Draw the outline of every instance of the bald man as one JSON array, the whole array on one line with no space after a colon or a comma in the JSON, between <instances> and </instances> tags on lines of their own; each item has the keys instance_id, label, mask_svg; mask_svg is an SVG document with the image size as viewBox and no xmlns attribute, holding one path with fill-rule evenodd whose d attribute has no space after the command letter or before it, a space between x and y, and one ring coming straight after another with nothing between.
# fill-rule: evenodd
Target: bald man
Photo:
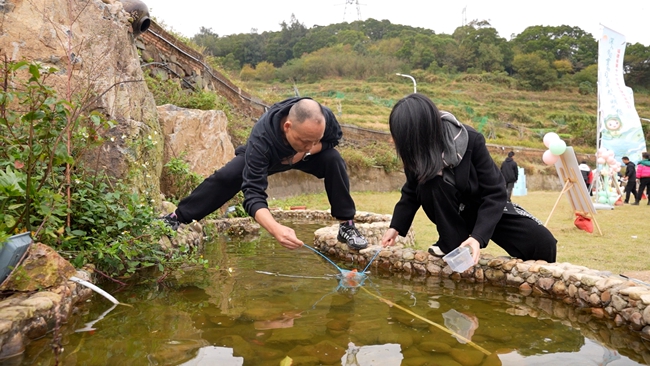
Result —
<instances>
[{"instance_id":1,"label":"bald man","mask_svg":"<svg viewBox=\"0 0 650 366\"><path fill-rule=\"evenodd\" d=\"M352 249L359 250L367 247L367 241L354 226L355 204L349 193L349 181L345 163L335 148L342 136L341 128L332 111L309 98L289 98L272 106L260 118L254 126L246 144L238 147L232 160L205 180L187 197L181 200L176 211L163 217L164 221L175 230L180 224L202 219L223 205L241 190L244 195L244 209L283 246L289 249L297 249L304 244L296 236L294 230L279 223L273 218L268 208L266 189L269 175L293 169L297 169L323 179L331 209L331 215L340 221L338 240L347 244Z\"/></svg>"}]
</instances>

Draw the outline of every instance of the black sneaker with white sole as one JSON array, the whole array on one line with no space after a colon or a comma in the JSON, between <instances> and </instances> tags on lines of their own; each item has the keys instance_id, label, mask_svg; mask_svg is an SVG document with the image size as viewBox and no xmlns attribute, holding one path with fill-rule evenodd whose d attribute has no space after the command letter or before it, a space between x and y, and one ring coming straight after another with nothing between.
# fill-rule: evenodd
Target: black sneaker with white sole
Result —
<instances>
[{"instance_id":1,"label":"black sneaker with white sole","mask_svg":"<svg viewBox=\"0 0 650 366\"><path fill-rule=\"evenodd\" d=\"M351 249L358 250L365 249L368 245L366 238L362 235L354 225L353 221L351 220L340 224L337 239L339 242L346 243Z\"/></svg>"},{"instance_id":2,"label":"black sneaker with white sole","mask_svg":"<svg viewBox=\"0 0 650 366\"><path fill-rule=\"evenodd\" d=\"M162 221L173 230L175 231L179 228L180 224L180 223L177 216L175 212L166 215L158 219L164 220Z\"/></svg>"}]
</instances>

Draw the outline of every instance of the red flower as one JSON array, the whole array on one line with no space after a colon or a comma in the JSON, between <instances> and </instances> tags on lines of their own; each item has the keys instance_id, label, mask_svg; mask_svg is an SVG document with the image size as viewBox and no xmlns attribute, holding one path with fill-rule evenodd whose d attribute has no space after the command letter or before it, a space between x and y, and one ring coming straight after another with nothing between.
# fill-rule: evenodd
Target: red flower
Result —
<instances>
[{"instance_id":1,"label":"red flower","mask_svg":"<svg viewBox=\"0 0 650 366\"><path fill-rule=\"evenodd\" d=\"M22 169L24 167L24 163L20 161L18 161L18 160L14 162L14 165L16 169Z\"/></svg>"}]
</instances>

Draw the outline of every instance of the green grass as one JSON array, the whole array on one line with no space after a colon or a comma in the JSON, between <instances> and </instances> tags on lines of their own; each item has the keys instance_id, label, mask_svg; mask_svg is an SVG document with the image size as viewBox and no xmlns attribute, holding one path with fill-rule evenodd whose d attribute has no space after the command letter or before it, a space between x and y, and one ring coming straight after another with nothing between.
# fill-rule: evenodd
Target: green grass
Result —
<instances>
[{"instance_id":1,"label":"green grass","mask_svg":"<svg viewBox=\"0 0 650 366\"><path fill-rule=\"evenodd\" d=\"M560 192L536 191L523 196L513 197L513 201L519 204L542 221L546 222L555 202L560 198L558 205L548 223L548 227L558 240L558 262L567 262L599 270L606 270L616 274L632 271L650 270L650 231L646 220L650 215L650 208L645 201L639 206L618 206L613 210L598 210L596 220L602 231L602 237L595 228L592 235L576 228L573 223L574 218L571 206L566 196L559 197ZM371 192L352 192L358 211L365 211L383 214L392 214L393 206L399 199L400 193L396 191L387 193ZM322 194L302 195L280 200L269 201L270 206L283 208L296 205L306 205L308 209L324 210L330 208L326 195ZM426 217L421 208L415 218L413 225L417 246L424 249L437 240L438 235L435 227ZM495 255L507 255L503 250L491 242L483 252Z\"/></svg>"}]
</instances>

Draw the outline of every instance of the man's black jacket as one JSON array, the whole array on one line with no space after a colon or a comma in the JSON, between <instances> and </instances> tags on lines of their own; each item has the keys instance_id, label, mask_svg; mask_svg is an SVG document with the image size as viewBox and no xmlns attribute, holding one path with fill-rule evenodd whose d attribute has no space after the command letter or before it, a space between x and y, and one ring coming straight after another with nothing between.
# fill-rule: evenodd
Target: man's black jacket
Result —
<instances>
[{"instance_id":1,"label":"man's black jacket","mask_svg":"<svg viewBox=\"0 0 650 366\"><path fill-rule=\"evenodd\" d=\"M626 163L626 168L625 175L628 179L628 184L631 184L633 181L635 185L636 184L635 179L636 181L636 170L634 162L628 161L627 165Z\"/></svg>"},{"instance_id":2,"label":"man's black jacket","mask_svg":"<svg viewBox=\"0 0 650 366\"><path fill-rule=\"evenodd\" d=\"M515 183L518 179L518 167L516 163L513 158L507 157L503 162L500 169L507 184L508 183Z\"/></svg>"},{"instance_id":3,"label":"man's black jacket","mask_svg":"<svg viewBox=\"0 0 650 366\"><path fill-rule=\"evenodd\" d=\"M257 210L268 207L266 190L268 186L268 180L269 170L274 171L286 170L286 166L280 167L283 159L294 156L296 152L286 141L282 127L282 118L287 116L291 107L302 99L311 99L294 97L274 104L259 119L253 128L245 146L245 166L242 174L243 180L241 188L244 194L244 208L251 217L255 217ZM322 147L321 151L335 147L343 135L339 124L331 110L327 107L321 106L326 122L326 126L323 138L321 139Z\"/></svg>"}]
</instances>

